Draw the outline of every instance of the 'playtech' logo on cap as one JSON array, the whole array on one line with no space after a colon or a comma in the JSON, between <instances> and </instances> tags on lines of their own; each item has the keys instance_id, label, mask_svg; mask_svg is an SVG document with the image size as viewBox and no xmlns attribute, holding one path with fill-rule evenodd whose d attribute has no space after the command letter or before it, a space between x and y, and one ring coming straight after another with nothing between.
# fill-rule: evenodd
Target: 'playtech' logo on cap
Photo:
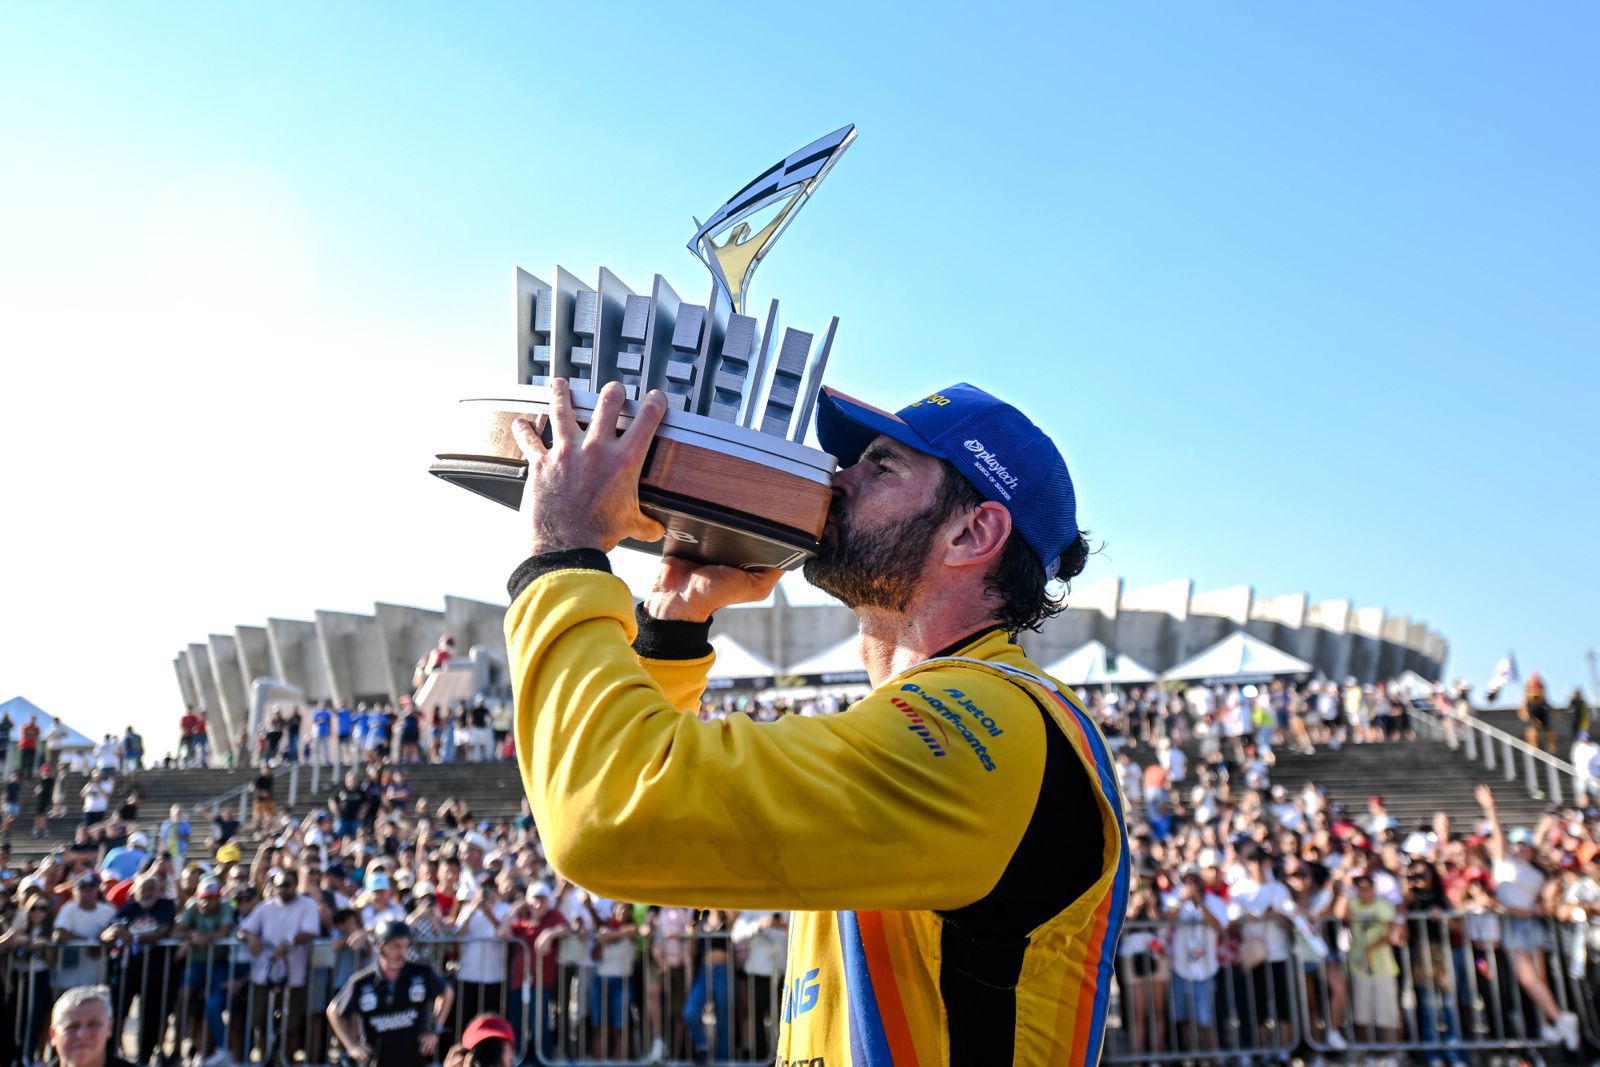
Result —
<instances>
[{"instance_id":1,"label":"'playtech' logo on cap","mask_svg":"<svg viewBox=\"0 0 1600 1067\"><path fill-rule=\"evenodd\" d=\"M980 440L975 438L964 441L965 448L972 453L977 461L998 484L1012 490L1017 488L1019 479L1009 471L1007 467L997 459L994 453L990 452Z\"/></svg>"}]
</instances>

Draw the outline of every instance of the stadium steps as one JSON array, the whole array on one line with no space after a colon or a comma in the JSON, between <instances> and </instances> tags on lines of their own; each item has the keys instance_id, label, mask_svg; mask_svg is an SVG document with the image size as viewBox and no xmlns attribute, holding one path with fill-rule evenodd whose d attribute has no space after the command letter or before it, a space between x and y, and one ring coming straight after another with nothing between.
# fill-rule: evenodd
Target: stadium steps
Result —
<instances>
[{"instance_id":1,"label":"stadium steps","mask_svg":"<svg viewBox=\"0 0 1600 1067\"><path fill-rule=\"evenodd\" d=\"M1498 708L1494 709L1475 709L1473 715L1478 721L1507 733L1520 740L1525 739L1526 724L1521 721L1519 710L1515 708ZM1569 756L1575 733L1573 721L1563 708L1557 708L1553 717L1553 726L1558 738L1555 755L1564 760Z\"/></svg>"},{"instance_id":2,"label":"stadium steps","mask_svg":"<svg viewBox=\"0 0 1600 1067\"><path fill-rule=\"evenodd\" d=\"M1482 816L1474 795L1474 787L1484 781L1492 786L1506 826L1533 825L1547 805L1543 799L1529 796L1519 784L1503 781L1503 770L1489 771L1438 741L1418 740L1345 746L1336 752L1320 748L1312 755L1301 755L1278 748L1270 781L1296 794L1309 779L1321 786L1332 802L1340 804L1356 823L1365 822L1369 796L1383 796L1389 813L1407 830L1441 810L1449 814L1457 831L1471 832ZM1192 789L1194 782L1193 768L1199 765L1199 745L1193 741L1184 746L1192 770L1185 784ZM1152 750L1147 746L1129 752L1141 766L1153 760Z\"/></svg>"},{"instance_id":3,"label":"stadium steps","mask_svg":"<svg viewBox=\"0 0 1600 1067\"><path fill-rule=\"evenodd\" d=\"M499 822L519 815L523 791L515 760L490 762L405 766L414 799L426 799L433 810L448 796L464 803L476 818ZM136 776L141 797L139 827L153 837L173 803L182 804L189 814L196 838L203 843L209 831L210 803L225 791L234 794L227 800L237 810L238 791L254 782L255 770L210 768L182 770L147 769ZM24 795L23 811L8 836L15 860L30 859L69 842L82 819L78 791L87 778L74 774L68 780L69 817L51 819L46 839L31 837L33 797ZM298 819L313 807L325 807L329 787L325 775L323 789L314 800L309 791L310 769L302 768L299 795L291 813ZM285 809L289 791L288 774L280 768L273 791L279 810ZM120 780L113 795L113 810L125 798L130 787L126 778Z\"/></svg>"},{"instance_id":4,"label":"stadium steps","mask_svg":"<svg viewBox=\"0 0 1600 1067\"><path fill-rule=\"evenodd\" d=\"M1450 814L1458 829L1470 830L1480 818L1472 788L1481 781L1491 781L1507 825L1532 825L1546 806L1542 799L1530 797L1517 785L1449 750L1442 742L1422 741L1348 745L1336 753L1321 748L1311 757L1278 750L1272 781L1297 792L1308 779L1316 781L1359 822L1365 818L1367 796L1383 795L1393 816L1407 829L1441 809ZM476 818L498 822L518 815L523 791L514 760L405 767L415 798L426 798L433 809L447 796L465 803ZM211 769L197 770L146 770L137 777L141 795L141 828L153 835L172 803L181 803L189 811L197 833L203 841L210 810L195 811L225 791L236 793L254 778L252 769ZM31 837L31 796L24 796L23 813L9 835L15 859L29 859L69 841L79 821L77 795L84 776L72 775L68 783L72 815L51 820L47 839ZM302 791L292 812L297 818L326 801L326 786L315 802L309 794L309 773L302 773ZM274 793L281 809L288 798L287 775L280 772ZM1129 750L1141 765L1154 759L1149 746ZM1185 745L1191 768L1199 765L1198 743ZM127 785L119 782L113 804L125 798Z\"/></svg>"}]
</instances>

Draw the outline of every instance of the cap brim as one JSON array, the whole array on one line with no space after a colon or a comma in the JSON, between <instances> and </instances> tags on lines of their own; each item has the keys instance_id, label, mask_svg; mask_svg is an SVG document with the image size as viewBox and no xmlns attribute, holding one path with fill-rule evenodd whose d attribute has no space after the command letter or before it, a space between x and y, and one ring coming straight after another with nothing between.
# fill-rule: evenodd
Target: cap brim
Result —
<instances>
[{"instance_id":1,"label":"cap brim","mask_svg":"<svg viewBox=\"0 0 1600 1067\"><path fill-rule=\"evenodd\" d=\"M816 423L818 438L823 450L834 456L842 469L853 466L874 438L883 435L925 453L933 454L930 444L909 425L894 415L858 401L825 386L819 398Z\"/></svg>"},{"instance_id":2,"label":"cap brim","mask_svg":"<svg viewBox=\"0 0 1600 1067\"><path fill-rule=\"evenodd\" d=\"M514 1032L509 1022L497 1016L477 1019L470 1023L463 1035L462 1042L464 1047L471 1049L485 1039L495 1038L509 1042L515 1042Z\"/></svg>"}]
</instances>

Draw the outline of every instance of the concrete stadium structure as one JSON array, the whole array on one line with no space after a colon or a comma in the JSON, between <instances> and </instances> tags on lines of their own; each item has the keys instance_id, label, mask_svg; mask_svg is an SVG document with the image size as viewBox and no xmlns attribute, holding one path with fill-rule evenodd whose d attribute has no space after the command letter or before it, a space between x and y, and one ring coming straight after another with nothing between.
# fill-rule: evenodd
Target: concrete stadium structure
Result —
<instances>
[{"instance_id":1,"label":"concrete stadium structure","mask_svg":"<svg viewBox=\"0 0 1600 1067\"><path fill-rule=\"evenodd\" d=\"M1374 682L1410 670L1430 680L1441 678L1449 643L1426 624L1373 607L1355 608L1349 600L1313 602L1303 593L1260 598L1248 584L1199 593L1187 578L1140 589L1126 589L1121 578L1112 578L1073 589L1065 613L1021 641L1036 661L1049 665L1094 639L1158 672L1165 671L1239 629L1307 662L1324 676ZM250 693L256 680L270 678L298 689L308 701L396 702L410 694L413 667L444 632L454 635L459 656L478 653L504 665L503 605L446 596L443 611L381 603L368 615L315 610L312 620L268 619L265 625L238 625L232 634L214 634L179 651L174 661L182 702L208 710L214 752L229 752L240 728L253 728ZM857 631L852 613L792 576L764 603L721 611L712 629L781 668L797 664L852 637Z\"/></svg>"},{"instance_id":2,"label":"concrete stadium structure","mask_svg":"<svg viewBox=\"0 0 1600 1067\"><path fill-rule=\"evenodd\" d=\"M251 694L256 682L267 678L299 690L309 704L324 699L340 702L397 703L401 696L410 696L414 665L446 632L455 637L459 656L466 657L477 647L504 662L503 618L506 606L447 596L443 611L378 603L371 615L316 610L311 620L272 618L262 625L236 625L233 634L213 634L180 650L173 661L183 704L207 709L213 752L231 752L240 730L255 728Z\"/></svg>"},{"instance_id":3,"label":"concrete stadium structure","mask_svg":"<svg viewBox=\"0 0 1600 1067\"><path fill-rule=\"evenodd\" d=\"M1411 670L1432 681L1440 678L1450 649L1444 637L1424 624L1379 608L1354 609L1349 600L1313 602L1303 593L1261 598L1247 585L1196 593L1193 581L1182 579L1140 589L1127 589L1120 577L1074 587L1066 611L1035 633L1023 634L1021 644L1041 664L1051 664L1095 639L1117 654L1127 655L1157 672L1166 671L1239 629L1307 662L1324 676L1374 682ZM796 664L856 633L851 611L833 602L819 602L819 593L802 584L790 586L786 584L764 605L721 612L712 631L728 635L754 653L780 665Z\"/></svg>"}]
</instances>

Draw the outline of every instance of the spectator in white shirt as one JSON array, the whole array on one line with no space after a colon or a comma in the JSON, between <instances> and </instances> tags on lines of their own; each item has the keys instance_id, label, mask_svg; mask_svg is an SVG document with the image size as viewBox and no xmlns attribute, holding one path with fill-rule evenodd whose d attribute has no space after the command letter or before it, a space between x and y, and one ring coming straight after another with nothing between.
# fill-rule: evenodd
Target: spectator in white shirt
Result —
<instances>
[{"instance_id":1,"label":"spectator in white shirt","mask_svg":"<svg viewBox=\"0 0 1600 1067\"><path fill-rule=\"evenodd\" d=\"M311 825L304 831L303 840L304 848L314 856L319 865L326 866L329 861L329 849L334 843L334 837L331 811L322 810L314 813L306 819Z\"/></svg>"},{"instance_id":2,"label":"spectator in white shirt","mask_svg":"<svg viewBox=\"0 0 1600 1067\"><path fill-rule=\"evenodd\" d=\"M750 1019L754 1028L754 1046L751 1057L762 1062L772 1059L774 1053L779 999L782 989L776 984L785 970L788 926L787 913L772 911L743 911L735 921L731 933L732 944L746 947L745 969L748 981L741 985L741 993L748 997L746 1018ZM1135 766L1134 777L1139 777Z\"/></svg>"},{"instance_id":3,"label":"spectator in white shirt","mask_svg":"<svg viewBox=\"0 0 1600 1067\"><path fill-rule=\"evenodd\" d=\"M486 859L488 853L494 849L494 843L480 831L474 830L463 836L461 844L461 869L459 897L464 900L473 898L479 883L479 876L487 870L488 866Z\"/></svg>"},{"instance_id":4,"label":"spectator in white shirt","mask_svg":"<svg viewBox=\"0 0 1600 1067\"><path fill-rule=\"evenodd\" d=\"M1290 1028L1284 1025L1291 1009L1289 963L1290 938L1288 917L1296 908L1286 886L1277 880L1272 861L1259 847L1250 847L1243 854L1245 876L1232 884L1230 917L1242 923L1241 959L1248 968L1253 986L1253 998L1241 1007L1244 1014L1253 1014L1262 1048L1268 1048L1281 1043ZM1275 1032L1266 1024L1269 1019L1280 1022Z\"/></svg>"},{"instance_id":5,"label":"spectator in white shirt","mask_svg":"<svg viewBox=\"0 0 1600 1067\"><path fill-rule=\"evenodd\" d=\"M593 955L595 922L591 916L593 912L609 913L610 902L601 898L592 899L587 891L562 879L557 880L556 907L567 920L571 933L558 941L557 960L560 986L558 993L567 1003L574 1002L581 1004L587 995L593 976Z\"/></svg>"},{"instance_id":6,"label":"spectator in white shirt","mask_svg":"<svg viewBox=\"0 0 1600 1067\"><path fill-rule=\"evenodd\" d=\"M1218 937L1226 933L1229 911L1220 896L1205 892L1199 867L1186 864L1180 871L1180 887L1168 910L1168 916L1176 923L1171 934L1169 950L1173 976L1171 993L1173 1017L1179 1028L1179 1039L1189 1049L1212 1050L1216 1048L1215 1011L1215 979L1219 970Z\"/></svg>"},{"instance_id":7,"label":"spectator in white shirt","mask_svg":"<svg viewBox=\"0 0 1600 1067\"><path fill-rule=\"evenodd\" d=\"M1386 809L1385 803L1382 797L1374 795L1369 798L1367 803L1369 815L1365 822L1364 827L1370 836L1378 839L1385 831L1398 828L1398 824Z\"/></svg>"},{"instance_id":8,"label":"spectator in white shirt","mask_svg":"<svg viewBox=\"0 0 1600 1067\"><path fill-rule=\"evenodd\" d=\"M95 745L93 752L94 764L96 768L106 772L108 776L115 774L120 767L121 758L118 741L111 735L106 735L103 740Z\"/></svg>"},{"instance_id":9,"label":"spectator in white shirt","mask_svg":"<svg viewBox=\"0 0 1600 1067\"><path fill-rule=\"evenodd\" d=\"M278 870L271 878L272 895L257 906L239 925L238 934L251 951L250 981L252 985L250 1030L265 1033L271 988L282 985L286 990L286 1062L292 1062L306 1029L306 988L311 942L321 934L320 911L315 901L298 893L298 876L291 870Z\"/></svg>"},{"instance_id":10,"label":"spectator in white shirt","mask_svg":"<svg viewBox=\"0 0 1600 1067\"><path fill-rule=\"evenodd\" d=\"M1270 792L1271 802L1269 810L1275 822L1284 829L1299 831L1304 828L1305 822L1300 810L1289 798L1286 788L1281 785L1273 785Z\"/></svg>"},{"instance_id":11,"label":"spectator in white shirt","mask_svg":"<svg viewBox=\"0 0 1600 1067\"><path fill-rule=\"evenodd\" d=\"M1576 1014L1561 1011L1549 987L1546 971L1546 954L1552 947L1546 926L1536 913L1546 876L1534 865L1535 852L1531 834L1520 828L1505 835L1498 818L1491 789L1481 784L1475 792L1491 830L1487 844L1498 903L1507 917L1503 942L1510 953L1517 982L1538 1008L1545 1023L1540 1037L1549 1043L1559 1038L1571 1052L1578 1049L1580 1030Z\"/></svg>"},{"instance_id":12,"label":"spectator in white shirt","mask_svg":"<svg viewBox=\"0 0 1600 1067\"><path fill-rule=\"evenodd\" d=\"M506 946L497 933L510 908L502 899L494 875L487 872L478 876L478 893L471 901L463 905L453 926L454 935L461 939L458 1001L461 1018L470 1019L481 1013L503 1014L506 979Z\"/></svg>"},{"instance_id":13,"label":"spectator in white shirt","mask_svg":"<svg viewBox=\"0 0 1600 1067\"><path fill-rule=\"evenodd\" d=\"M1576 773L1577 806L1581 808L1588 806L1596 792L1595 785L1600 767L1596 763L1600 758L1600 745L1593 741L1587 732L1579 732L1571 751L1571 761Z\"/></svg>"},{"instance_id":14,"label":"spectator in white shirt","mask_svg":"<svg viewBox=\"0 0 1600 1067\"><path fill-rule=\"evenodd\" d=\"M54 762L58 761L68 738L68 732L59 718L53 718L51 727L44 734L42 740L45 756L45 762Z\"/></svg>"},{"instance_id":15,"label":"spectator in white shirt","mask_svg":"<svg viewBox=\"0 0 1600 1067\"><path fill-rule=\"evenodd\" d=\"M592 1050L598 1059L627 1057L626 1029L629 1016L629 985L638 953L639 937L648 935L648 927L640 927L632 921L632 905L619 901L611 904L609 918L593 910L590 917L596 926L599 955L589 1006L589 1023L597 1041Z\"/></svg>"},{"instance_id":16,"label":"spectator in white shirt","mask_svg":"<svg viewBox=\"0 0 1600 1067\"><path fill-rule=\"evenodd\" d=\"M370 933L374 933L383 922L391 920L405 921L406 913L404 907L394 899L392 881L388 874L380 871L369 876L366 895L360 910L362 927Z\"/></svg>"},{"instance_id":17,"label":"spectator in white shirt","mask_svg":"<svg viewBox=\"0 0 1600 1067\"><path fill-rule=\"evenodd\" d=\"M108 809L113 786L110 780L102 770L96 769L87 783L81 788L80 793L83 803L83 821L85 825L91 825L103 821Z\"/></svg>"},{"instance_id":18,"label":"spectator in white shirt","mask_svg":"<svg viewBox=\"0 0 1600 1067\"><path fill-rule=\"evenodd\" d=\"M61 907L54 917L53 941L63 947L52 981L58 989L101 984L105 979L106 958L100 943L100 936L114 921L116 909L102 899L100 877L92 871L80 875L74 883L73 901Z\"/></svg>"},{"instance_id":19,"label":"spectator in white shirt","mask_svg":"<svg viewBox=\"0 0 1600 1067\"><path fill-rule=\"evenodd\" d=\"M1308 819L1314 821L1319 814L1325 809L1325 796L1321 789L1313 782L1308 781L1303 787L1300 794L1300 804Z\"/></svg>"}]
</instances>

